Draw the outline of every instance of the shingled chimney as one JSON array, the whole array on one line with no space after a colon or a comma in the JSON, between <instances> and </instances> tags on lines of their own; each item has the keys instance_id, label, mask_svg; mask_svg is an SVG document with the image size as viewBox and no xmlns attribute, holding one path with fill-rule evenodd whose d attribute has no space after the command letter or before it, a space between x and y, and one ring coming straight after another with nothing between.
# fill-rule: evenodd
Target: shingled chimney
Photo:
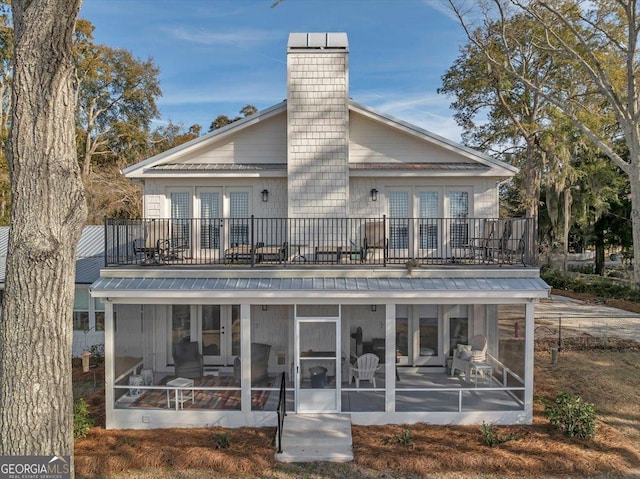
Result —
<instances>
[{"instance_id":1,"label":"shingled chimney","mask_svg":"<svg viewBox=\"0 0 640 479\"><path fill-rule=\"evenodd\" d=\"M290 33L287 57L288 172L288 215L293 218L314 216L335 218L348 216L349 175L348 164L349 127L348 92L348 42L346 33Z\"/></svg>"}]
</instances>

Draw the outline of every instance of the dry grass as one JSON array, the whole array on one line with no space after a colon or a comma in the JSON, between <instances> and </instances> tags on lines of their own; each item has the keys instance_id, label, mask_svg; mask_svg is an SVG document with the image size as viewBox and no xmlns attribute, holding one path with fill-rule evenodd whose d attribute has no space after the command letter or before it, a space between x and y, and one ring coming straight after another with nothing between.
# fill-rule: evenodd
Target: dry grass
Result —
<instances>
[{"instance_id":1,"label":"dry grass","mask_svg":"<svg viewBox=\"0 0 640 479\"><path fill-rule=\"evenodd\" d=\"M281 465L274 461L273 428L249 429L182 429L137 431L131 430L104 430L103 425L104 394L101 390L88 397L92 412L101 414L103 427L94 427L87 437L76 442L75 458L77 477L148 478L231 478L262 477L275 479L297 477L320 478L402 478L425 477L438 479L513 477L627 477L630 469L640 467L640 410L638 404L640 354L619 345L607 350L590 350L562 351L559 364L552 367L548 351L536 351L535 391L536 397L534 424L530 426L497 426L500 435L513 434L518 438L492 448L485 446L478 427L414 425L402 426L353 427L354 464ZM579 393L585 400L595 403L600 421L593 442L567 439L551 428L543 416L542 398L551 399L560 391ZM413 445L409 447L391 441L406 427L410 428ZM228 449L215 449L215 434L227 434L231 444Z\"/></svg>"}]
</instances>

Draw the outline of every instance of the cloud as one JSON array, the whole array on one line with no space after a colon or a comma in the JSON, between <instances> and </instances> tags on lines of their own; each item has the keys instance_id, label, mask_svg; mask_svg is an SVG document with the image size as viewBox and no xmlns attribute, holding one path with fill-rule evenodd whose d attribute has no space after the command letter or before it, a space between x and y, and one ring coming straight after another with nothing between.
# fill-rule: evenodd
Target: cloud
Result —
<instances>
[{"instance_id":1,"label":"cloud","mask_svg":"<svg viewBox=\"0 0 640 479\"><path fill-rule=\"evenodd\" d=\"M382 93L374 91L365 91L362 95L354 96L354 99L379 111L395 117L400 120L407 122L454 141L460 141L462 131L453 118L453 111L449 109L450 100L443 95L433 94L406 94L402 92Z\"/></svg>"},{"instance_id":2,"label":"cloud","mask_svg":"<svg viewBox=\"0 0 640 479\"><path fill-rule=\"evenodd\" d=\"M219 45L223 46L230 45L241 47L246 47L276 40L280 41L282 36L281 33L271 31L259 30L235 30L231 32L211 31L204 30L194 31L186 27L176 27L178 28L169 29L169 33L175 38L187 42L210 46Z\"/></svg>"},{"instance_id":3,"label":"cloud","mask_svg":"<svg viewBox=\"0 0 640 479\"><path fill-rule=\"evenodd\" d=\"M442 14L448 18L458 23L458 19L454 12L453 12L448 0L423 0L423 4L430 8L431 8Z\"/></svg>"}]
</instances>

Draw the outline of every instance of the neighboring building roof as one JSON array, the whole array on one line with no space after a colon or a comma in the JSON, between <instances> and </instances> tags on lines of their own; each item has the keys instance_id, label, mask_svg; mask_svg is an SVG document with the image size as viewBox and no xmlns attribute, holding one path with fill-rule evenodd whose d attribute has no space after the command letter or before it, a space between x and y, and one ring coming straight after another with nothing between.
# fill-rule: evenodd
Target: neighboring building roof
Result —
<instances>
[{"instance_id":1,"label":"neighboring building roof","mask_svg":"<svg viewBox=\"0 0 640 479\"><path fill-rule=\"evenodd\" d=\"M135 278L114 277L116 278L101 278L91 286L92 294L99 297L137 297L142 295L146 297L165 298L179 297L185 299L202 298L204 293L213 293L220 297L228 296L233 298L254 297L258 294L267 293L270 299L319 297L326 298L328 292L332 301L342 298L359 299L366 297L409 299L413 298L423 301L427 299L463 298L477 301L478 298L492 299L505 298L547 298L550 288L540 277L522 278L492 278L488 277L472 278L457 277L451 278L357 278L331 277L309 278Z\"/></svg>"},{"instance_id":2,"label":"neighboring building roof","mask_svg":"<svg viewBox=\"0 0 640 479\"><path fill-rule=\"evenodd\" d=\"M104 265L104 255L105 233L104 225L90 225L83 228L82 234L78 245L76 257L76 284L91 284L99 278L100 274L100 270ZM4 287L6 267L6 259L8 247L9 227L0 227L0 286Z\"/></svg>"}]
</instances>

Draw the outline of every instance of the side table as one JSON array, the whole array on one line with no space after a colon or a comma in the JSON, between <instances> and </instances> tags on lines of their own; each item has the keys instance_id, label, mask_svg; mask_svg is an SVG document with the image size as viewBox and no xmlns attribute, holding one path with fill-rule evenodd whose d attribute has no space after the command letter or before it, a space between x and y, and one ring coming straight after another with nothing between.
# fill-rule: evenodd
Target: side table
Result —
<instances>
[{"instance_id":1,"label":"side table","mask_svg":"<svg viewBox=\"0 0 640 479\"><path fill-rule=\"evenodd\" d=\"M481 362L470 362L470 372L474 379L474 387L477 387L477 382L479 373L483 377L488 377L489 385L490 387L491 383L491 379L493 375L493 367L487 363Z\"/></svg>"},{"instance_id":2,"label":"side table","mask_svg":"<svg viewBox=\"0 0 640 479\"><path fill-rule=\"evenodd\" d=\"M167 396L167 408L171 408L171 402L174 401L176 411L184 408L184 403L189 400L194 404L194 380L192 379L178 377L177 378L167 382L167 386L171 386L176 388L174 397L172 397L172 390L168 389L166 390ZM185 390L191 391L190 392L185 394Z\"/></svg>"}]
</instances>

